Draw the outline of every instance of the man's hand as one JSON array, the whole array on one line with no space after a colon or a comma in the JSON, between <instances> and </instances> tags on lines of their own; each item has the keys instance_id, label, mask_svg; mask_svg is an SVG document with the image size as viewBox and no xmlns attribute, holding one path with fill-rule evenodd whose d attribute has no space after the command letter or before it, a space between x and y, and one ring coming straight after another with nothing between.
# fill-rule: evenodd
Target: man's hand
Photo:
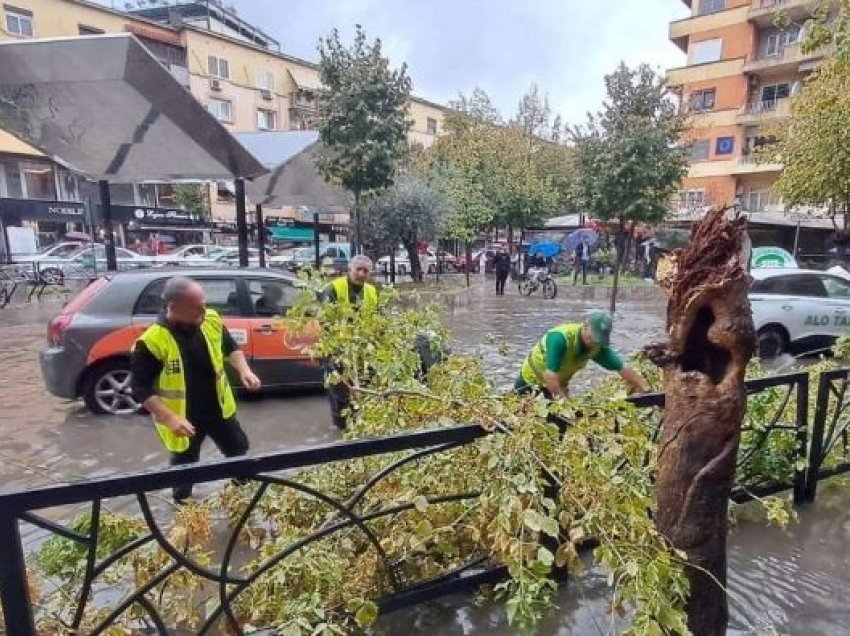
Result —
<instances>
[{"instance_id":1,"label":"man's hand","mask_svg":"<svg viewBox=\"0 0 850 636\"><path fill-rule=\"evenodd\" d=\"M240 380L243 386L249 390L255 391L260 389L262 385L260 379L249 369L247 368L240 373Z\"/></svg>"},{"instance_id":2,"label":"man's hand","mask_svg":"<svg viewBox=\"0 0 850 636\"><path fill-rule=\"evenodd\" d=\"M620 374L623 379L632 390L641 393L647 393L651 392L651 388L647 381L638 373L633 369L629 367L624 367L620 373Z\"/></svg>"},{"instance_id":3,"label":"man's hand","mask_svg":"<svg viewBox=\"0 0 850 636\"><path fill-rule=\"evenodd\" d=\"M193 437L195 434L195 429L193 425L184 418L172 413L171 416L164 420L165 425L173 432L180 437Z\"/></svg>"},{"instance_id":4,"label":"man's hand","mask_svg":"<svg viewBox=\"0 0 850 636\"><path fill-rule=\"evenodd\" d=\"M235 350L227 359L229 363L238 374L241 382L244 387L251 391L255 391L261 388L261 382L250 368L241 350Z\"/></svg>"}]
</instances>

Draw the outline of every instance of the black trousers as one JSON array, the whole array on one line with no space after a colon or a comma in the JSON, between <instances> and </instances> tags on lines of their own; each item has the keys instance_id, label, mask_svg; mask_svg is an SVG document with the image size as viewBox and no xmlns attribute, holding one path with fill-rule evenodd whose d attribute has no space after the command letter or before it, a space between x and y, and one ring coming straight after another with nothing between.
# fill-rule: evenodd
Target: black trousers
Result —
<instances>
[{"instance_id":1,"label":"black trousers","mask_svg":"<svg viewBox=\"0 0 850 636\"><path fill-rule=\"evenodd\" d=\"M202 425L192 422L195 427L195 434L190 440L189 448L184 452L171 452L170 465L175 466L191 464L199 462L201 447L206 438L210 437L222 454L226 457L234 457L244 455L248 452L250 446L248 438L237 419L235 417L213 425ZM180 501L192 496L193 483L189 482L173 488L173 496L176 501Z\"/></svg>"},{"instance_id":2,"label":"black trousers","mask_svg":"<svg viewBox=\"0 0 850 636\"><path fill-rule=\"evenodd\" d=\"M507 279L509 274L509 270L496 270L496 295L504 295L505 287Z\"/></svg>"},{"instance_id":3,"label":"black trousers","mask_svg":"<svg viewBox=\"0 0 850 636\"><path fill-rule=\"evenodd\" d=\"M342 413L350 407L350 389L345 383L341 382L334 384L329 384L327 381L328 376L336 370L332 365L326 364L324 368L325 379L329 400L333 424L341 430L346 428L346 416Z\"/></svg>"},{"instance_id":4,"label":"black trousers","mask_svg":"<svg viewBox=\"0 0 850 636\"><path fill-rule=\"evenodd\" d=\"M580 273L582 276L582 284L587 284L587 277L588 261L578 261L575 266L574 280L574 284L576 284Z\"/></svg>"}]
</instances>

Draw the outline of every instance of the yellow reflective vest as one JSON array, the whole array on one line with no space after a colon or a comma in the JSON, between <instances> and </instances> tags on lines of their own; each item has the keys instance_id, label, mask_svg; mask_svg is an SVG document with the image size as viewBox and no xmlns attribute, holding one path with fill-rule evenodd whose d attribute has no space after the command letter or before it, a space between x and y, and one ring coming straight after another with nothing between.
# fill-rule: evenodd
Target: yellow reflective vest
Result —
<instances>
[{"instance_id":1,"label":"yellow reflective vest","mask_svg":"<svg viewBox=\"0 0 850 636\"><path fill-rule=\"evenodd\" d=\"M574 375L586 366L588 360L593 358L597 351L596 349L582 354L583 348L581 338L582 324L564 324L556 326L549 330L533 348L522 365L521 372L522 379L530 386L544 386L543 373L547 370L546 359L546 340L548 335L553 332L561 333L565 337L567 345L567 352L557 372L560 386L565 389Z\"/></svg>"},{"instance_id":2,"label":"yellow reflective vest","mask_svg":"<svg viewBox=\"0 0 850 636\"><path fill-rule=\"evenodd\" d=\"M331 284L336 296L337 302L344 305L350 304L349 295L349 280L348 276L342 276L333 280ZM367 310L373 311L377 308L378 302L378 296L377 289L373 284L366 282L363 287L363 293L361 303L361 308Z\"/></svg>"},{"instance_id":3,"label":"yellow reflective vest","mask_svg":"<svg viewBox=\"0 0 850 636\"><path fill-rule=\"evenodd\" d=\"M159 324L152 324L139 338L155 358L162 362L162 369L158 377L155 388L158 396L170 410L182 417L186 418L186 386L184 374L184 366L178 345L168 328ZM200 328L207 345L217 381L217 396L224 420L234 416L236 412L236 402L224 368L224 358L222 350L223 332L223 323L219 314L213 310L207 309L205 318ZM188 437L178 436L164 424L154 419L155 426L166 449L172 452L183 452L187 450L190 442Z\"/></svg>"}]
</instances>

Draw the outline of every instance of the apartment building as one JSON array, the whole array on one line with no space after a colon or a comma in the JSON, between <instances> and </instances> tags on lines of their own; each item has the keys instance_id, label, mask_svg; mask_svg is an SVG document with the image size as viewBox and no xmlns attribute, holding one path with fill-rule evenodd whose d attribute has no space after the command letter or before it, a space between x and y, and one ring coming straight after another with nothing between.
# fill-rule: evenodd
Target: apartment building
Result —
<instances>
[{"instance_id":1,"label":"apartment building","mask_svg":"<svg viewBox=\"0 0 850 636\"><path fill-rule=\"evenodd\" d=\"M691 10L690 17L670 23L670 38L687 56L687 65L667 71L667 83L679 94L693 127L686 137L692 143L691 164L680 193L681 211L698 209L708 205L739 203L742 209L751 213L783 211L783 205L770 188L782 170L782 165L756 163L753 152L770 140L764 130L771 120L790 115L790 99L801 90L805 78L823 57L824 52L803 53L800 46L806 35L806 25L818 0L682 0ZM777 26L779 13L787 17L787 25Z\"/></svg>"},{"instance_id":2,"label":"apartment building","mask_svg":"<svg viewBox=\"0 0 850 636\"><path fill-rule=\"evenodd\" d=\"M10 0L1 5L0 39L19 38L46 38L128 32L134 34L151 52L225 127L234 132L311 129L315 127L317 114L317 94L321 87L318 64L285 54L277 41L215 0L190 0L162 6L116 0L112 6L125 6L126 12L86 0ZM434 142L442 127L445 108L427 100L413 97L409 111L413 124L409 142L427 146ZM229 223L236 217L231 184L223 183L209 188L213 219ZM151 205L149 200L136 199L145 188L136 184L117 188L115 198L121 202L132 194L136 205ZM272 215L312 218L312 211L292 209L269 210Z\"/></svg>"}]
</instances>

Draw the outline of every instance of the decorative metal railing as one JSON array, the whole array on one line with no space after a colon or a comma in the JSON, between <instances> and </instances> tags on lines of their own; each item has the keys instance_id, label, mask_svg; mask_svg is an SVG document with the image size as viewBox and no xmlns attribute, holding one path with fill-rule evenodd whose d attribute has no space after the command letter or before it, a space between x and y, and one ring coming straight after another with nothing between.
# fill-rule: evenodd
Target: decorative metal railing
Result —
<instances>
[{"instance_id":1,"label":"decorative metal railing","mask_svg":"<svg viewBox=\"0 0 850 636\"><path fill-rule=\"evenodd\" d=\"M289 559L298 559L301 551L339 533L355 533L374 558L382 590L376 602L386 612L504 578L507 572L482 551L467 559L439 561L444 570L417 577L418 570L386 551L381 542L392 534L392 525L424 501L428 506L474 505L478 492L418 492L409 501L379 502L372 496L381 485L417 461L452 460L452 452L462 452L491 433L476 424L334 443L137 474L103 477L0 494L0 595L7 633L22 636L36 633L36 618L30 593L27 562L32 559L33 541L22 539L21 525L78 543L86 555L79 588L74 596L75 610L64 621L69 632L80 627L87 612L97 603L97 623L84 633L101 634L125 612L132 610L148 628L164 634L174 630L157 606L157 587L181 569L203 579L210 590L205 620L196 633L243 633L237 613L238 599L261 577ZM732 497L738 502L792 488L795 504L814 498L816 480L850 468L847 434L850 400L847 394L848 370L822 373L811 441L809 434L809 373L798 373L747 381L750 408L738 461L738 484ZM162 527L168 515L153 505L154 492L188 482L201 483L233 479L249 481L252 489L237 517L228 526L221 557L214 565L200 563ZM322 504L327 516L318 529L285 545L249 570L237 566L237 541L252 516L271 489L289 489ZM110 590L104 595L103 574L121 559L149 546L158 546L165 556L162 566L131 590ZM145 529L109 554L99 549L101 520L106 499L137 507ZM300 478L304 470L332 463L364 461L371 457L369 476L344 496L325 492ZM637 396L630 401L644 413L650 435L658 435L663 394ZM91 518L86 531L52 519L65 519L84 511Z\"/></svg>"}]
</instances>

